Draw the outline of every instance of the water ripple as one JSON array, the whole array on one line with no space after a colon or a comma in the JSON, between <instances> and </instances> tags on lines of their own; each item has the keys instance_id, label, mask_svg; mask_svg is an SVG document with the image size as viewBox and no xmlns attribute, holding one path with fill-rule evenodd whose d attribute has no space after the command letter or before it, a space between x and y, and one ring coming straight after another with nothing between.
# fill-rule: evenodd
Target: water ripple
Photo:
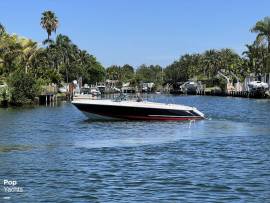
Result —
<instances>
[{"instance_id":1,"label":"water ripple","mask_svg":"<svg viewBox=\"0 0 270 203\"><path fill-rule=\"evenodd\" d=\"M20 108L0 109L0 177L17 181L24 189L24 193L11 193L9 201L20 202L55 202L59 200L66 202L212 202L267 202L270 198L270 175L269 171L270 165L270 106L268 100L243 99L239 98L183 96L181 97L170 97L174 102L195 106L207 115L208 119L194 123L184 122L90 122L75 108L71 104L67 103L52 107ZM168 101L168 97L163 95L153 99L162 102Z\"/></svg>"}]
</instances>

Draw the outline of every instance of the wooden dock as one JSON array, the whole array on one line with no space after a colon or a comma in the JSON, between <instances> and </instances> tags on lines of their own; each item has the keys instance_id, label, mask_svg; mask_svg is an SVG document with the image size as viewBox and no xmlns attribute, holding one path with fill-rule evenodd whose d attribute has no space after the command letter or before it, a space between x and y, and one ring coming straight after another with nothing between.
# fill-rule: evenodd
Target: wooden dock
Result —
<instances>
[{"instance_id":1,"label":"wooden dock","mask_svg":"<svg viewBox=\"0 0 270 203\"><path fill-rule=\"evenodd\" d=\"M56 102L57 100L56 93L57 95L57 87L55 86L49 86L51 85L42 87L42 89L41 93L38 98L39 98L39 99L38 103L42 105L46 105Z\"/></svg>"}]
</instances>

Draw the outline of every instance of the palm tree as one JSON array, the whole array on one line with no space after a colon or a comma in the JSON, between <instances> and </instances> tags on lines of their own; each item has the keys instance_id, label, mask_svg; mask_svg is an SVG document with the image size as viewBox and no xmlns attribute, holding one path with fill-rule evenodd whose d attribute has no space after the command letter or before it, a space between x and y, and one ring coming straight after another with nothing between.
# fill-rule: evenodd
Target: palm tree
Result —
<instances>
[{"instance_id":1,"label":"palm tree","mask_svg":"<svg viewBox=\"0 0 270 203\"><path fill-rule=\"evenodd\" d=\"M264 45L260 45L255 41L254 43L250 45L246 45L247 50L243 52L243 54L245 57L247 64L248 68L247 72L255 72L256 75L260 75L262 72L266 72L265 68L267 63L267 47Z\"/></svg>"},{"instance_id":2,"label":"palm tree","mask_svg":"<svg viewBox=\"0 0 270 203\"><path fill-rule=\"evenodd\" d=\"M40 23L42 27L42 28L46 30L47 34L48 35L47 40L44 41L44 43L47 43L51 41L50 38L52 32L56 32L56 30L59 24L58 20L54 12L50 11L46 11L42 13L41 21Z\"/></svg>"},{"instance_id":3,"label":"palm tree","mask_svg":"<svg viewBox=\"0 0 270 203\"><path fill-rule=\"evenodd\" d=\"M3 64L4 70L5 73L8 74L14 70L18 64L18 60L17 60L22 53L22 47L20 43L18 41L18 36L14 35L10 36L9 35L5 35L1 38L0 39L0 58L1 58L0 62Z\"/></svg>"},{"instance_id":4,"label":"palm tree","mask_svg":"<svg viewBox=\"0 0 270 203\"><path fill-rule=\"evenodd\" d=\"M253 32L258 33L257 37L257 41L259 41L259 42L263 40L264 39L266 39L268 44L268 53L270 53L270 17L266 17L262 20L257 22L255 26L250 30Z\"/></svg>"},{"instance_id":5,"label":"palm tree","mask_svg":"<svg viewBox=\"0 0 270 203\"><path fill-rule=\"evenodd\" d=\"M214 76L219 68L219 62L218 51L214 49L212 49L204 52L202 61L204 76L207 76L208 78L209 79Z\"/></svg>"},{"instance_id":6,"label":"palm tree","mask_svg":"<svg viewBox=\"0 0 270 203\"><path fill-rule=\"evenodd\" d=\"M255 26L250 30L253 32L258 33L256 41L257 40L259 42L266 40L268 45L267 48L268 55L267 64L267 68L269 72L270 70L270 17L266 17L262 20L257 22Z\"/></svg>"},{"instance_id":7,"label":"palm tree","mask_svg":"<svg viewBox=\"0 0 270 203\"><path fill-rule=\"evenodd\" d=\"M54 44L57 49L62 60L61 61L62 68L66 69L65 70L65 76L67 83L69 79L68 75L69 77L70 62L72 58L73 54L72 52L74 51L72 47L72 43L68 36L63 35L59 34L61 35L57 35L55 42L55 44ZM57 69L58 73L59 71L59 66Z\"/></svg>"},{"instance_id":8,"label":"palm tree","mask_svg":"<svg viewBox=\"0 0 270 203\"><path fill-rule=\"evenodd\" d=\"M31 61L35 55L35 54L38 49L37 43L31 40L25 38L21 38L19 41L20 45L21 43L22 53L22 61L25 67L25 73L28 73L28 70L30 66Z\"/></svg>"}]
</instances>

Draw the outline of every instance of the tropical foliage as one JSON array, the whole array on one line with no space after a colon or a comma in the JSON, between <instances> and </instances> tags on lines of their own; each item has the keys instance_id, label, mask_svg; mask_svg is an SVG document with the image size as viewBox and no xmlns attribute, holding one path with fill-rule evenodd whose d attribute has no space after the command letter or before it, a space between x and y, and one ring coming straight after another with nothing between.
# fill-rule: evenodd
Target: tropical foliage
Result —
<instances>
[{"instance_id":1,"label":"tropical foliage","mask_svg":"<svg viewBox=\"0 0 270 203\"><path fill-rule=\"evenodd\" d=\"M160 85L163 83L163 70L161 66L157 65L152 65L148 66L144 64L140 66L139 66L137 70L136 71L136 75L137 79L138 79L143 82L150 83L148 82L153 82Z\"/></svg>"},{"instance_id":2,"label":"tropical foliage","mask_svg":"<svg viewBox=\"0 0 270 203\"><path fill-rule=\"evenodd\" d=\"M93 84L107 79L118 80L120 84L128 82L135 86L145 82L153 82L159 86L166 82L174 83L186 81L191 78L196 78L210 85L219 80L217 76L220 71L224 73L233 74L242 79L250 73L254 73L258 76L270 72L270 17L266 17L262 20L258 21L251 29L252 32L257 34L256 40L250 45L246 45L246 49L241 56L230 49L222 49L218 50L214 49L207 50L202 53L186 54L163 69L160 65L142 65L135 69L131 66L127 64L122 66L112 65L105 70L93 55L75 45L68 36L61 34L56 35L54 40L51 33L55 33L59 25L59 21L55 13L51 11L46 11L42 13L40 23L41 27L46 31L48 37L44 40L45 46L39 46L38 42L13 34L8 33L4 25L0 23L0 83L4 84L8 83L10 100L14 103L23 103L31 101L38 93L41 85L47 85L51 83L59 84L65 82L69 83L74 80L81 79L83 83ZM1 92L7 93L7 90Z\"/></svg>"},{"instance_id":3,"label":"tropical foliage","mask_svg":"<svg viewBox=\"0 0 270 203\"><path fill-rule=\"evenodd\" d=\"M262 45L258 47L261 50L259 51L264 51L264 54L262 55L266 55L266 61L264 57L261 62L263 65L265 67L260 69L263 71L264 68L264 70L265 71L270 72L270 17L266 17L262 20L258 21L255 25L251 30L253 32L258 33L257 35L255 44ZM267 49L266 50L263 48L267 47ZM256 47L256 45L255 45L255 49Z\"/></svg>"},{"instance_id":4,"label":"tropical foliage","mask_svg":"<svg viewBox=\"0 0 270 203\"><path fill-rule=\"evenodd\" d=\"M267 52L267 47L263 44L259 44L256 40L254 43L250 45L246 45L247 50L243 52L244 60L247 69L246 70L247 73L254 73L257 75L262 75L260 74L265 73L269 72L267 69L267 57L268 53Z\"/></svg>"},{"instance_id":5,"label":"tropical foliage","mask_svg":"<svg viewBox=\"0 0 270 203\"><path fill-rule=\"evenodd\" d=\"M27 74L23 71L21 70L17 70L11 74L10 75L8 78L8 84L10 88L11 98L10 102L13 104L19 105L22 104L31 103L34 99L37 93L39 87L37 85L36 81L32 75L31 74Z\"/></svg>"},{"instance_id":6,"label":"tropical foliage","mask_svg":"<svg viewBox=\"0 0 270 203\"><path fill-rule=\"evenodd\" d=\"M211 81L215 80L218 72L220 71L235 74L238 78L242 79L251 73L255 73L255 75L259 76L265 73L270 73L270 17L266 17L262 20L258 21L255 25L251 30L251 32L257 33L256 41L250 45L246 45L247 50L243 52L243 56L239 55L230 49L226 49L216 50L212 49L200 54L188 54L181 56L179 60L174 61L173 63L166 67L165 71L166 75L166 80L172 83L180 82L185 81L195 76L200 79Z\"/></svg>"},{"instance_id":7,"label":"tropical foliage","mask_svg":"<svg viewBox=\"0 0 270 203\"><path fill-rule=\"evenodd\" d=\"M134 86L136 86L140 85L140 83L154 82L155 84L162 85L163 81L163 71L161 66L157 65L152 65L148 66L144 64L143 64L136 69L136 72L133 67L128 64L123 65L125 66L121 66L113 65L111 66L106 69L106 78L112 80L117 80L124 83L129 82Z\"/></svg>"},{"instance_id":8,"label":"tropical foliage","mask_svg":"<svg viewBox=\"0 0 270 203\"><path fill-rule=\"evenodd\" d=\"M5 28L0 22L0 35L4 34L5 32Z\"/></svg>"},{"instance_id":9,"label":"tropical foliage","mask_svg":"<svg viewBox=\"0 0 270 203\"><path fill-rule=\"evenodd\" d=\"M197 77L201 80L213 80L217 75L219 71L226 72L235 74L242 78L242 73L244 69L244 63L242 58L236 53L230 49L223 49L219 50L208 50L201 54L187 54L183 55L180 59L175 61L165 69L166 76L166 80L171 83L182 82L186 81L191 78Z\"/></svg>"},{"instance_id":10,"label":"tropical foliage","mask_svg":"<svg viewBox=\"0 0 270 203\"><path fill-rule=\"evenodd\" d=\"M13 34L7 33L3 25L0 22L0 79L9 84L12 101L12 103L23 103L33 101L34 96L38 95L38 84L47 84L54 83L59 84L62 82L70 82L82 78L83 83L95 83L104 80L105 74L105 70L101 64L97 61L95 57L84 50L79 49L78 46L73 43L69 37L61 34L57 35L55 40L50 39L52 32L55 32L59 23L55 14L51 11L42 12L41 25L46 31L48 35L46 40L47 46L43 47L38 46L38 43L26 38ZM36 81L43 81L41 83Z\"/></svg>"},{"instance_id":11,"label":"tropical foliage","mask_svg":"<svg viewBox=\"0 0 270 203\"><path fill-rule=\"evenodd\" d=\"M58 26L59 22L58 23L58 18L56 16L54 12L50 11L46 11L42 13L41 21L40 23L43 29L45 29L47 33L47 38L48 39L44 40L44 44L52 42L50 39L50 37L52 33L52 32L56 32L56 30Z\"/></svg>"},{"instance_id":12,"label":"tropical foliage","mask_svg":"<svg viewBox=\"0 0 270 203\"><path fill-rule=\"evenodd\" d=\"M106 78L112 80L116 80L126 83L124 82L129 82L133 79L135 75L134 68L131 66L127 64L123 65L125 66L121 66L113 65L111 66L106 69Z\"/></svg>"}]
</instances>

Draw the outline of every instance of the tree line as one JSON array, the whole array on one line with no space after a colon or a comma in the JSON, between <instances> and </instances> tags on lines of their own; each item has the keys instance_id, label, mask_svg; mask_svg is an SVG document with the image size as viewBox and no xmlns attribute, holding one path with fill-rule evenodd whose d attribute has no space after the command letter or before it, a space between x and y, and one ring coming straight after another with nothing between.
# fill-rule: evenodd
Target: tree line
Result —
<instances>
[{"instance_id":1,"label":"tree line","mask_svg":"<svg viewBox=\"0 0 270 203\"><path fill-rule=\"evenodd\" d=\"M197 80L201 80L205 82L207 86L212 86L219 83L222 83L221 79L217 76L218 72L221 71L226 74L230 75L232 74L236 76L241 80L253 72L256 76L260 76L266 73L270 73L270 17L265 17L264 19L259 21L252 27L250 31L258 34L257 35L256 39L251 45L246 45L246 50L240 55L233 50L228 48L218 50L214 49L207 50L202 53L186 54L180 57L180 58L164 68L158 65L151 65L147 66L143 64L136 69L127 64L122 67L114 65L106 69L106 76L110 79L119 80L124 82L129 81L133 84L138 84L138 82L154 82L160 84L170 83L171 84L175 84L179 82L184 82L192 78L196 78Z\"/></svg>"},{"instance_id":2,"label":"tree line","mask_svg":"<svg viewBox=\"0 0 270 203\"><path fill-rule=\"evenodd\" d=\"M212 49L201 53L190 54L186 54L180 57L180 59L175 61L171 64L165 68L165 74L167 80L173 83L180 81L185 81L195 76L202 80L206 80L210 82L215 80L218 72L222 70L224 72L229 74L233 73L241 79L253 72L257 77L266 73L270 73L270 17L265 17L264 19L259 21L251 28L251 32L257 33L256 40L251 44L246 46L246 51L243 52L241 56L232 50L227 48L219 50Z\"/></svg>"},{"instance_id":3,"label":"tree line","mask_svg":"<svg viewBox=\"0 0 270 203\"><path fill-rule=\"evenodd\" d=\"M127 64L126 64L122 66L113 65L107 68L106 71L106 77L107 79L120 81L120 85L123 83L128 83L128 82L133 86L138 86L142 83L148 83L152 82L159 85L162 85L163 81L163 75L164 75L162 67L158 65L148 65L150 66L143 64L141 65L135 69L131 65Z\"/></svg>"},{"instance_id":4,"label":"tree line","mask_svg":"<svg viewBox=\"0 0 270 203\"><path fill-rule=\"evenodd\" d=\"M37 42L14 34L9 34L5 29L4 25L0 24L0 81L4 81L8 83L11 103L27 103L33 101L33 98L38 95L42 85L43 86L53 83L60 85L62 81L68 83L81 77L84 83L94 83L104 80L105 74L105 69L97 59L86 51L81 49L75 44L71 40L67 35L58 34L54 41L51 37L52 33L56 31L59 25L58 19L54 13L50 11L44 11L42 15L40 23L42 27L47 33L47 37L43 42L43 46L39 46Z\"/></svg>"},{"instance_id":5,"label":"tree line","mask_svg":"<svg viewBox=\"0 0 270 203\"><path fill-rule=\"evenodd\" d=\"M47 35L41 46L35 41L13 34L9 34L0 22L0 86L4 82L8 83L9 91L9 99L15 103L26 103L32 101L35 96L38 95L42 85L47 85L51 83L60 84L64 82L68 83L79 78L82 78L83 83L92 84L105 81L105 79L116 80L121 84L129 82L132 86L137 86L143 82L153 82L160 86L166 83L173 84L186 81L191 78L196 78L203 81L210 86L217 82L217 73L221 70L226 73L233 73L241 79L253 72L258 76L270 72L270 17L266 17L255 24L250 31L258 34L255 41L251 44L246 46L246 50L240 55L231 49L226 48L218 50L214 49L207 50L202 53L185 54L164 68L158 65L142 65L136 68L128 64L121 66L115 65L105 68L102 65L95 57L86 51L79 48L68 36L61 34L56 35L55 39L52 39L52 34L55 33L59 25L58 19L54 12L50 11L44 11L41 16L40 23L41 27L45 30Z\"/></svg>"}]
</instances>

